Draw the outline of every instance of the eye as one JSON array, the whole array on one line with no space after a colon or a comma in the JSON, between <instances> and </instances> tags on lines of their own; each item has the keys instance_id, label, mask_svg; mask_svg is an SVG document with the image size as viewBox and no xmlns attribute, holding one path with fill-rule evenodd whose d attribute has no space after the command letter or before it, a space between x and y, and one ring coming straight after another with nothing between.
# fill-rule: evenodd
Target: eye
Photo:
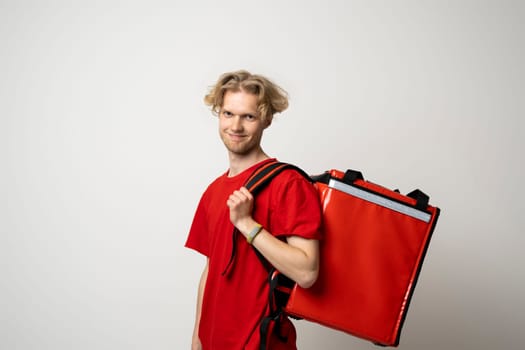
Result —
<instances>
[{"instance_id":1,"label":"eye","mask_svg":"<svg viewBox=\"0 0 525 350\"><path fill-rule=\"evenodd\" d=\"M256 119L256 116L248 114L244 116L245 119L249 121L252 121Z\"/></svg>"},{"instance_id":2,"label":"eye","mask_svg":"<svg viewBox=\"0 0 525 350\"><path fill-rule=\"evenodd\" d=\"M233 116L234 115L230 112L225 110L222 111L223 116L229 118Z\"/></svg>"}]
</instances>

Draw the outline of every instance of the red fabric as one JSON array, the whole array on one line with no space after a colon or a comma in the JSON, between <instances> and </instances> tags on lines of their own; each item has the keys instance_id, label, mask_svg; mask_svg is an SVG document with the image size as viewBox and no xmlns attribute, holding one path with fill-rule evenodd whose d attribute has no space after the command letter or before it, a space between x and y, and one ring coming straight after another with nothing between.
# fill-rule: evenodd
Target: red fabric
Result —
<instances>
[{"instance_id":1,"label":"red fabric","mask_svg":"<svg viewBox=\"0 0 525 350\"><path fill-rule=\"evenodd\" d=\"M218 350L257 349L259 344L259 326L261 318L267 314L268 294L267 272L256 255L253 249L241 234L237 236L235 260L231 270L226 276L221 275L231 257L233 226L229 219L229 211L226 205L227 198L235 190L243 186L248 177L262 162L233 177L227 177L227 172L215 180L204 193L200 201L185 245L209 257L209 271L204 293L199 334L204 350ZM275 236L283 238L288 235L295 235L311 239L320 239L320 228L321 216L319 200L314 186L294 170L285 170L257 195L253 215L254 219ZM288 349L295 349L295 344L291 344Z\"/></svg>"}]
</instances>

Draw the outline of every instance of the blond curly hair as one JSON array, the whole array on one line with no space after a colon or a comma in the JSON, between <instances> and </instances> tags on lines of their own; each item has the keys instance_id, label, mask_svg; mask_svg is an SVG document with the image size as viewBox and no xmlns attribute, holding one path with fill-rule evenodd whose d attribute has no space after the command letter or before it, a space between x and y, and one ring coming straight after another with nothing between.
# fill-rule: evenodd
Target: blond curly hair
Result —
<instances>
[{"instance_id":1,"label":"blond curly hair","mask_svg":"<svg viewBox=\"0 0 525 350\"><path fill-rule=\"evenodd\" d=\"M211 87L208 93L204 98L205 104L211 107L212 112L217 116L223 104L224 96L227 91L235 91L233 92L243 91L255 95L258 101L257 106L258 112L262 119L267 121L271 121L275 113L279 113L285 110L288 106L288 97L287 92L264 76L252 74L244 69L238 71L228 72L221 75L215 85Z\"/></svg>"}]
</instances>

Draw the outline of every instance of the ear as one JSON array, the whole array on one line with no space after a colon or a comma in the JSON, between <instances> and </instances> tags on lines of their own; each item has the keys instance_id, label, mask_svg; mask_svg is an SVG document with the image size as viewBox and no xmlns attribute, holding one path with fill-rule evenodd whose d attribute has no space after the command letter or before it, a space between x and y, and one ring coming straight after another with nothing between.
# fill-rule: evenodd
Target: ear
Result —
<instances>
[{"instance_id":1,"label":"ear","mask_svg":"<svg viewBox=\"0 0 525 350\"><path fill-rule=\"evenodd\" d=\"M268 117L265 121L265 127L264 127L265 129L269 127L271 125L273 118L273 116Z\"/></svg>"}]
</instances>

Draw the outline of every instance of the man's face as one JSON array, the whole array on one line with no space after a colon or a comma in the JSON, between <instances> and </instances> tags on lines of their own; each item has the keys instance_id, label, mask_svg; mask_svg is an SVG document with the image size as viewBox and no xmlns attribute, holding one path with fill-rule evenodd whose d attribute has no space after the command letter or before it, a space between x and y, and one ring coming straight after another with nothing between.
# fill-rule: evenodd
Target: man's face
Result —
<instances>
[{"instance_id":1,"label":"man's face","mask_svg":"<svg viewBox=\"0 0 525 350\"><path fill-rule=\"evenodd\" d=\"M269 125L268 122L262 120L257 111L257 98L255 95L241 91L227 91L224 96L223 103L219 115L219 131L222 140L229 152L236 155L246 156L251 154L260 150L260 146L263 130Z\"/></svg>"}]
</instances>

